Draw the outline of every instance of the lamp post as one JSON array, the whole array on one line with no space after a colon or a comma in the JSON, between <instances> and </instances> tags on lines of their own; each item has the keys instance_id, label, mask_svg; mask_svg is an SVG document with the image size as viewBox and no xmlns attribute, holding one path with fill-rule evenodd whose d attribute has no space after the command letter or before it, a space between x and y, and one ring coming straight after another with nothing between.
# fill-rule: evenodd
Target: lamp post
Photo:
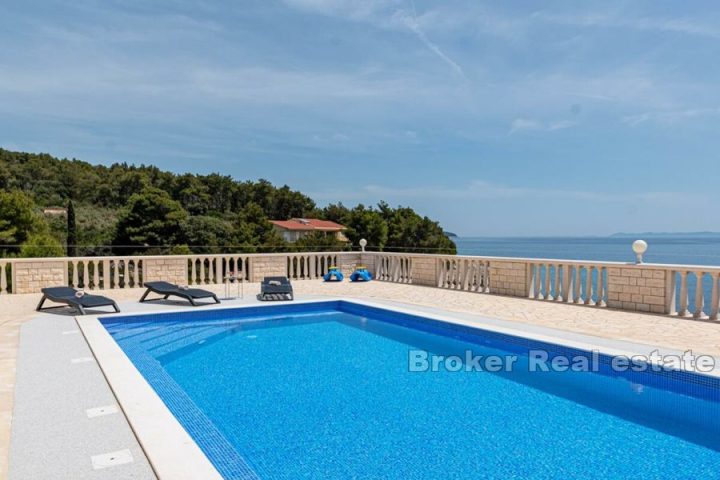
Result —
<instances>
[{"instance_id":1,"label":"lamp post","mask_svg":"<svg viewBox=\"0 0 720 480\"><path fill-rule=\"evenodd\" d=\"M360 239L359 243L362 252L365 252L365 247L366 247L368 242L367 241L367 240L363 238L361 239Z\"/></svg>"},{"instance_id":2,"label":"lamp post","mask_svg":"<svg viewBox=\"0 0 720 480\"><path fill-rule=\"evenodd\" d=\"M643 263L643 254L648 250L648 245L646 241L642 240L636 240L632 245L633 252L636 254L636 264L640 264Z\"/></svg>"}]
</instances>

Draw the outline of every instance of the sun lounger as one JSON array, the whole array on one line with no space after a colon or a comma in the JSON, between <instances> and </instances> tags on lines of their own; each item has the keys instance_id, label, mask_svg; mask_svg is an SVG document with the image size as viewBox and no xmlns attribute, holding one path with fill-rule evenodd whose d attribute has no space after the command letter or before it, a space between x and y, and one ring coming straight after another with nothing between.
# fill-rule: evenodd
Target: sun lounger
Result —
<instances>
[{"instance_id":1,"label":"sun lounger","mask_svg":"<svg viewBox=\"0 0 720 480\"><path fill-rule=\"evenodd\" d=\"M82 294L77 290L71 287L50 287L42 289L43 296L37 307L36 311L41 311L60 308L67 306L76 308L82 315L86 314L85 308L91 308L108 306L112 306L116 313L120 311L115 301L107 297L98 295ZM42 307L46 300L56 303L61 303L62 305L47 307Z\"/></svg>"},{"instance_id":2,"label":"sun lounger","mask_svg":"<svg viewBox=\"0 0 720 480\"><path fill-rule=\"evenodd\" d=\"M261 292L258 298L262 301L275 300L294 300L293 288L288 278L279 276L277 277L265 277L261 284Z\"/></svg>"},{"instance_id":3,"label":"sun lounger","mask_svg":"<svg viewBox=\"0 0 720 480\"><path fill-rule=\"evenodd\" d=\"M171 295L182 298L186 300L193 306L207 305L210 303L196 303L196 300L201 299L211 298L217 303L221 303L215 293L206 290L194 288L181 288L180 286L164 281L144 282L144 287L147 289L141 298L140 302L152 301L164 299L168 299ZM150 299L146 298L151 292L162 296L162 298Z\"/></svg>"}]
</instances>

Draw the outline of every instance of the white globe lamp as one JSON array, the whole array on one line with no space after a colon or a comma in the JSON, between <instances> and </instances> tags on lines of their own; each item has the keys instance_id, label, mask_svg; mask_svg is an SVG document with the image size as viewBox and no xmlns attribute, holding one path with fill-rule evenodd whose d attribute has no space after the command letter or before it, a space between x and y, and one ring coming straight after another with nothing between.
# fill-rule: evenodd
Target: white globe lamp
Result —
<instances>
[{"instance_id":1,"label":"white globe lamp","mask_svg":"<svg viewBox=\"0 0 720 480\"><path fill-rule=\"evenodd\" d=\"M636 263L639 264L643 263L643 254L648 250L648 245L646 241L642 240L636 240L632 245L633 252L636 254Z\"/></svg>"},{"instance_id":2,"label":"white globe lamp","mask_svg":"<svg viewBox=\"0 0 720 480\"><path fill-rule=\"evenodd\" d=\"M363 238L364 239L360 239L359 244L362 250L362 252L365 252L365 248L367 245L367 240Z\"/></svg>"}]
</instances>

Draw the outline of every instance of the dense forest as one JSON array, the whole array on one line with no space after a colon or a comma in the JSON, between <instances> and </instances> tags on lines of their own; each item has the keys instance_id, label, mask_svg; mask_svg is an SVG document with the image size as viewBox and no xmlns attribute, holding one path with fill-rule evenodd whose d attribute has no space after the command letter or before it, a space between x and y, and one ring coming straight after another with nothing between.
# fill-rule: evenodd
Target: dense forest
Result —
<instances>
[{"instance_id":1,"label":"dense forest","mask_svg":"<svg viewBox=\"0 0 720 480\"><path fill-rule=\"evenodd\" d=\"M277 187L266 181L239 181L225 175L174 174L152 166L117 163L110 166L95 165L79 160L58 159L46 154L21 153L0 149L0 256L88 256L114 254L155 253L273 252L299 250L339 250L357 247L360 238L366 238L371 250L455 253L455 245L445 234L438 223L405 207L392 208L384 201L375 206L358 205L350 209L339 202L320 209L311 198L287 186ZM352 244L340 243L331 235L315 234L289 245L275 231L268 220L288 219L293 217L318 218L335 221L348 227L346 235ZM53 207L66 208L67 212L52 212Z\"/></svg>"}]
</instances>

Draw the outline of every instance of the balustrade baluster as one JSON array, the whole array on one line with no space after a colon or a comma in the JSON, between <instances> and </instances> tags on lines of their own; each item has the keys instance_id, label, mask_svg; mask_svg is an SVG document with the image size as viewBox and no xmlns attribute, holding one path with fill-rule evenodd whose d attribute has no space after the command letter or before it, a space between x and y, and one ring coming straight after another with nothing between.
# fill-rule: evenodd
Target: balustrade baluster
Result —
<instances>
[{"instance_id":1,"label":"balustrade baluster","mask_svg":"<svg viewBox=\"0 0 720 480\"><path fill-rule=\"evenodd\" d=\"M471 259L467 260L468 268L467 280L465 290L471 292L476 292L478 283L478 273L477 262Z\"/></svg>"},{"instance_id":2,"label":"balustrade baluster","mask_svg":"<svg viewBox=\"0 0 720 480\"><path fill-rule=\"evenodd\" d=\"M83 279L82 288L84 289L88 289L89 279L88 261L84 261L82 262L83 268Z\"/></svg>"},{"instance_id":3,"label":"balustrade baluster","mask_svg":"<svg viewBox=\"0 0 720 480\"><path fill-rule=\"evenodd\" d=\"M605 277L606 267L597 267L597 286L596 295L595 306L604 306L605 304L604 300L605 290Z\"/></svg>"},{"instance_id":4,"label":"balustrade baluster","mask_svg":"<svg viewBox=\"0 0 720 480\"><path fill-rule=\"evenodd\" d=\"M0 294L7 293L11 293L8 291L7 272L7 264L5 263L0 262Z\"/></svg>"},{"instance_id":5,"label":"balustrade baluster","mask_svg":"<svg viewBox=\"0 0 720 480\"><path fill-rule=\"evenodd\" d=\"M141 260L138 258L136 258L133 263L133 287L137 289L140 285L140 268Z\"/></svg>"},{"instance_id":6,"label":"balustrade baluster","mask_svg":"<svg viewBox=\"0 0 720 480\"><path fill-rule=\"evenodd\" d=\"M550 294L550 265L551 264L547 263L544 265L545 269L545 277L543 280L543 290L541 293L541 298L544 300L549 300L552 298ZM542 267L539 263L537 267Z\"/></svg>"},{"instance_id":7,"label":"balustrade baluster","mask_svg":"<svg viewBox=\"0 0 720 480\"><path fill-rule=\"evenodd\" d=\"M73 269L72 282L72 286L76 288L79 286L78 261L73 261L71 262Z\"/></svg>"},{"instance_id":8,"label":"balustrade baluster","mask_svg":"<svg viewBox=\"0 0 720 480\"><path fill-rule=\"evenodd\" d=\"M102 277L103 289L111 289L111 276L110 259L103 259L103 272Z\"/></svg>"},{"instance_id":9,"label":"balustrade baluster","mask_svg":"<svg viewBox=\"0 0 720 480\"><path fill-rule=\"evenodd\" d=\"M120 268L119 259L115 258L113 261L112 269L113 273L113 283L112 288L114 289L118 289L119 287L119 276Z\"/></svg>"},{"instance_id":10,"label":"balustrade baluster","mask_svg":"<svg viewBox=\"0 0 720 480\"><path fill-rule=\"evenodd\" d=\"M704 299L703 282L703 278L704 272L695 272L696 277L697 281L696 283L695 298L695 310L692 316L696 319L700 319L704 317Z\"/></svg>"},{"instance_id":11,"label":"balustrade baluster","mask_svg":"<svg viewBox=\"0 0 720 480\"><path fill-rule=\"evenodd\" d=\"M688 316L688 288L687 281L688 271L681 271L680 274L681 279L680 292L680 305L678 311L678 316Z\"/></svg>"},{"instance_id":12,"label":"balustrade baluster","mask_svg":"<svg viewBox=\"0 0 720 480\"><path fill-rule=\"evenodd\" d=\"M533 299L539 299L541 294L541 264L534 264L534 268L533 293Z\"/></svg>"},{"instance_id":13,"label":"balustrade baluster","mask_svg":"<svg viewBox=\"0 0 720 480\"><path fill-rule=\"evenodd\" d=\"M710 309L709 318L711 320L717 320L718 318L719 300L720 302L719 293L719 289L720 277L718 273L713 273L711 277L712 285L711 305Z\"/></svg>"},{"instance_id":14,"label":"balustrade baluster","mask_svg":"<svg viewBox=\"0 0 720 480\"><path fill-rule=\"evenodd\" d=\"M562 290L563 302L568 303L572 302L573 282L573 271L574 269L573 265L567 264L563 266L563 279L562 283L563 285Z\"/></svg>"},{"instance_id":15,"label":"balustrade baluster","mask_svg":"<svg viewBox=\"0 0 720 480\"><path fill-rule=\"evenodd\" d=\"M92 261L93 271L93 275L92 288L94 289L98 289L100 288L99 277L99 263L101 262L93 260L95 261Z\"/></svg>"},{"instance_id":16,"label":"balustrade baluster","mask_svg":"<svg viewBox=\"0 0 720 480\"><path fill-rule=\"evenodd\" d=\"M592 274L595 267L589 265L585 268L586 276L585 295L584 304L589 306L592 302L592 290L593 276Z\"/></svg>"},{"instance_id":17,"label":"balustrade baluster","mask_svg":"<svg viewBox=\"0 0 720 480\"><path fill-rule=\"evenodd\" d=\"M487 261L484 263L483 274L483 292L488 293L490 293L491 275L490 263L491 262Z\"/></svg>"},{"instance_id":18,"label":"balustrade baluster","mask_svg":"<svg viewBox=\"0 0 720 480\"><path fill-rule=\"evenodd\" d=\"M223 275L222 271L223 267L223 257L216 257L212 260L214 260L214 284L223 284Z\"/></svg>"},{"instance_id":19,"label":"balustrade baluster","mask_svg":"<svg viewBox=\"0 0 720 480\"><path fill-rule=\"evenodd\" d=\"M575 269L575 275L574 280L575 278L573 297L573 302L577 304L581 302L582 275L581 277L583 265L577 265Z\"/></svg>"}]
</instances>

